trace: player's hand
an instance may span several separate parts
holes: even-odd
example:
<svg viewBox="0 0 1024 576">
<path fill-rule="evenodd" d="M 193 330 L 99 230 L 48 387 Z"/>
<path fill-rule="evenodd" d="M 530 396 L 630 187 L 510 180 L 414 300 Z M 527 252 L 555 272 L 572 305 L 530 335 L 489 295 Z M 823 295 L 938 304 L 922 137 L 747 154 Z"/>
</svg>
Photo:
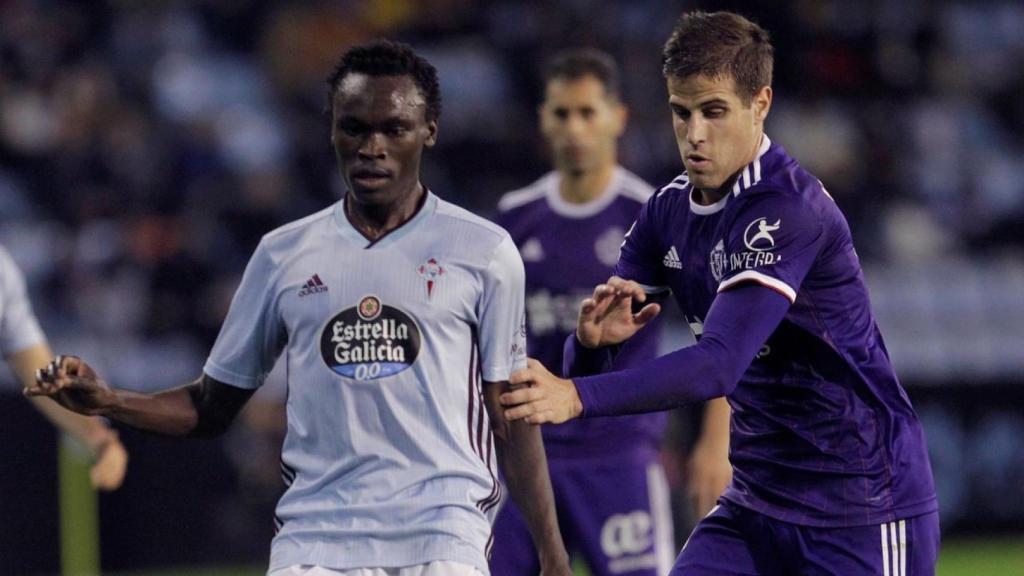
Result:
<svg viewBox="0 0 1024 576">
<path fill-rule="evenodd" d="M 732 467 L 728 459 L 728 444 L 708 440 L 703 438 L 695 445 L 693 453 L 688 462 L 689 469 L 687 491 L 695 518 L 702 518 L 707 515 L 728 486 L 732 479 Z"/>
<path fill-rule="evenodd" d="M 49 396 L 67 409 L 85 415 L 100 415 L 106 407 L 112 406 L 114 399 L 114 392 L 96 373 L 91 367 L 79 358 L 74 356 L 57 356 L 48 366 L 37 371 L 35 383 L 23 391 L 28 396 Z"/>
<path fill-rule="evenodd" d="M 94 488 L 105 491 L 115 490 L 121 486 L 125 475 L 128 458 L 127 451 L 119 439 L 116 431 L 112 429 L 106 429 L 103 437 L 93 448 L 94 463 L 90 471 L 90 479 Z"/>
<path fill-rule="evenodd" d="M 646 302 L 647 295 L 638 283 L 613 276 L 607 282 L 596 287 L 592 296 L 581 302 L 576 331 L 577 337 L 582 345 L 589 348 L 618 344 L 629 338 L 660 313 L 660 305 L 656 303 L 647 304 L 635 315 L 632 310 L 634 300 L 640 303 Z"/>
<path fill-rule="evenodd" d="M 583 407 L 574 383 L 570 380 L 559 378 L 553 375 L 537 360 L 529 358 L 525 369 L 517 371 L 511 375 L 509 382 L 510 386 L 519 388 L 502 394 L 499 398 L 501 404 L 507 408 L 503 414 L 509 422 L 522 419 L 531 424 L 560 423 L 579 416 L 582 412 Z"/>
</svg>

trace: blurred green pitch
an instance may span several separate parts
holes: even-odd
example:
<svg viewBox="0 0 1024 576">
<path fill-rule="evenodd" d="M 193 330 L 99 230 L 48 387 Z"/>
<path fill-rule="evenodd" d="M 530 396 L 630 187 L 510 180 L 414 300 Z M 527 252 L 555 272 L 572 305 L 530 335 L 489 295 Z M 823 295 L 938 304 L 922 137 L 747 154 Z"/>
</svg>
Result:
<svg viewBox="0 0 1024 576">
<path fill-rule="evenodd" d="M 64 576 L 99 576 L 99 543 L 97 505 L 96 496 L 90 485 L 88 474 L 90 459 L 86 450 L 72 440 L 65 438 L 60 442 L 60 483 L 62 566 Z M 1013 537 L 1001 537 L 952 540 L 943 542 L 937 572 L 938 576 L 997 576 L 1024 575 L 1024 534 Z M 182 567 L 151 571 L 120 573 L 110 576 L 264 576 L 266 567 L 254 566 L 244 567 Z M 576 565 L 577 576 L 589 576 L 589 571 L 583 566 Z"/>
<path fill-rule="evenodd" d="M 939 576 L 1001 576 L 1024 575 L 1024 536 L 987 539 L 969 539 L 949 541 L 943 544 L 937 574 Z M 142 572 L 121 573 L 111 576 L 263 576 L 266 572 L 259 567 L 238 568 L 184 568 Z M 578 576 L 586 576 L 590 573 L 584 568 L 578 566 L 576 572 Z"/>
</svg>

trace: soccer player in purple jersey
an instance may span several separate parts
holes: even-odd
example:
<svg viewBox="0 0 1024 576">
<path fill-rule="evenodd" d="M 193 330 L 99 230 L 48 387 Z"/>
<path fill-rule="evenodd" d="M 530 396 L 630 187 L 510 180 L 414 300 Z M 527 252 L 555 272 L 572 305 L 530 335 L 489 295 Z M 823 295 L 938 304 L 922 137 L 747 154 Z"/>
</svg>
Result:
<svg viewBox="0 0 1024 576">
<path fill-rule="evenodd" d="M 554 377 L 535 361 L 511 381 L 532 386 L 502 396 L 507 418 L 537 423 L 654 411 L 725 395 L 733 409 L 730 434 L 733 481 L 711 514 L 699 523 L 676 561 L 673 574 L 818 575 L 933 575 L 940 542 L 937 503 L 921 424 L 895 375 L 869 303 L 866 287 L 846 220 L 821 183 L 764 134 L 763 124 L 771 106 L 773 52 L 766 31 L 734 13 L 686 13 L 678 22 L 662 53 L 676 138 L 686 171 L 648 201 L 624 243 L 614 275 L 581 304 L 575 337 L 565 342 L 572 381 Z M 615 356 L 621 345 L 659 313 L 659 305 L 647 296 L 670 290 L 692 323 L 703 332 L 698 344 L 630 369 L 619 369 Z"/>
<path fill-rule="evenodd" d="M 523 257 L 526 270 L 528 351 L 551 370 L 561 370 L 564 342 L 575 328 L 578 303 L 589 295 L 593 286 L 613 273 L 624 234 L 653 190 L 651 186 L 616 163 L 616 144 L 625 127 L 628 109 L 621 103 L 617 66 L 611 57 L 597 50 L 583 49 L 562 52 L 548 64 L 544 100 L 539 108 L 540 128 L 550 148 L 555 169 L 526 188 L 508 193 L 500 200 L 497 222 L 510 233 Z M 571 552 L 583 558 L 595 576 L 622 574 L 650 576 L 663 575 L 670 569 L 674 548 L 668 493 L 658 449 L 666 425 L 666 413 L 575 421 L 544 427 L 543 434 L 563 538 Z M 703 517 L 728 484 L 732 472 L 727 459 L 729 406 L 723 399 L 711 401 L 705 416 L 704 430 L 693 454 L 690 487 Z M 495 524 L 495 545 L 490 564 L 494 576 L 537 575 L 539 568 L 528 531 L 517 506 L 510 501 L 502 506 Z M 660 327 L 650 324 L 631 338 L 631 347 L 619 362 L 636 364 L 656 357 Z"/>
</svg>

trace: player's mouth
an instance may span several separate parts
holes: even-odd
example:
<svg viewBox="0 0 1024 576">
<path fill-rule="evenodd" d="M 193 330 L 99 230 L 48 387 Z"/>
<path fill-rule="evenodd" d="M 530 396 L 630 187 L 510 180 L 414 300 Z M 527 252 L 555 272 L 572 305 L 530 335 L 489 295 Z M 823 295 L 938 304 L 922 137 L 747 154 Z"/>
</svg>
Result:
<svg viewBox="0 0 1024 576">
<path fill-rule="evenodd" d="M 392 176 L 391 172 L 385 169 L 376 167 L 358 167 L 352 170 L 351 175 L 352 181 L 365 188 L 375 188 L 381 186 L 385 183 L 390 180 Z"/>
<path fill-rule="evenodd" d="M 698 172 L 708 170 L 711 166 L 711 160 L 705 156 L 696 153 L 686 154 L 686 163 L 688 170 L 696 171 Z"/>
<path fill-rule="evenodd" d="M 565 155 L 571 162 L 578 163 L 586 158 L 587 152 L 586 147 L 575 145 L 571 145 L 564 148 Z"/>
</svg>

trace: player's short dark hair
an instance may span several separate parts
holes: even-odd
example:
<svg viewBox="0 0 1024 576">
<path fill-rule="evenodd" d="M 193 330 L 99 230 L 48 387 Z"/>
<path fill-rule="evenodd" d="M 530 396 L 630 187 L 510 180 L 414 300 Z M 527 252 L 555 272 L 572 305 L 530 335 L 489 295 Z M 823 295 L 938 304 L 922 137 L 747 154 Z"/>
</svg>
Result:
<svg viewBox="0 0 1024 576">
<path fill-rule="evenodd" d="M 584 77 L 591 76 L 600 81 L 608 95 L 618 99 L 621 89 L 619 69 L 613 58 L 603 51 L 591 48 L 577 48 L 563 51 L 556 54 L 547 64 L 544 75 L 545 85 L 554 80 L 565 80 L 574 81 Z"/>
<path fill-rule="evenodd" d="M 755 95 L 762 87 L 771 85 L 773 68 L 773 51 L 768 32 L 742 16 L 724 11 L 710 13 L 695 11 L 683 14 L 676 24 L 662 52 L 663 73 L 665 77 L 684 78 L 700 74 L 710 78 L 733 77 L 737 92 L 744 104 L 749 104 Z"/>
<path fill-rule="evenodd" d="M 410 76 L 413 80 L 426 100 L 426 121 L 435 121 L 440 117 L 442 105 L 438 78 L 436 68 L 412 49 L 408 44 L 384 39 L 379 39 L 353 47 L 344 53 L 327 81 L 329 86 L 327 110 L 332 112 L 334 96 L 338 88 L 347 75 L 351 73 L 360 73 L 371 77 L 394 76 Z"/>
</svg>

